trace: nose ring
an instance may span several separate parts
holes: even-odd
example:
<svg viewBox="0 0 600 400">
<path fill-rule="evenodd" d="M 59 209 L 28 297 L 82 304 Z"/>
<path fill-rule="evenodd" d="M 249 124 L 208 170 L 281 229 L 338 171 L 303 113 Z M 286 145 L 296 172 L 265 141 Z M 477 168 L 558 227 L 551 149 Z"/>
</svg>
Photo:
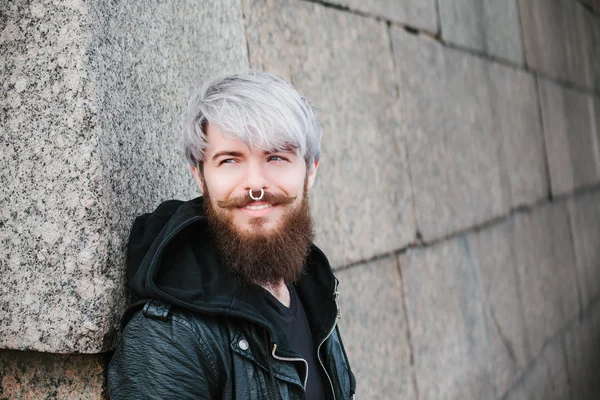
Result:
<svg viewBox="0 0 600 400">
<path fill-rule="evenodd" d="M 251 188 L 249 191 L 249 196 L 250 196 L 252 200 L 256 201 L 260 201 L 263 197 L 264 195 L 264 191 L 261 187 L 261 192 L 259 197 L 254 197 L 253 195 L 253 191 Z"/>
</svg>

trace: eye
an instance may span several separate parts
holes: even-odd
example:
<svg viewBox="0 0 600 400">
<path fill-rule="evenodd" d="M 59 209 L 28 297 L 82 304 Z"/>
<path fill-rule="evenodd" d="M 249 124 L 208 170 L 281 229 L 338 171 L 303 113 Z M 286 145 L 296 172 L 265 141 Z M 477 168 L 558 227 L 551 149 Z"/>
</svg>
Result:
<svg viewBox="0 0 600 400">
<path fill-rule="evenodd" d="M 288 161 L 287 159 L 281 156 L 277 155 L 273 155 L 268 157 L 268 161 Z"/>
<path fill-rule="evenodd" d="M 220 161 L 218 165 L 229 164 L 235 163 L 236 161 L 235 159 L 231 158 L 229 159 L 225 159 Z"/>
</svg>

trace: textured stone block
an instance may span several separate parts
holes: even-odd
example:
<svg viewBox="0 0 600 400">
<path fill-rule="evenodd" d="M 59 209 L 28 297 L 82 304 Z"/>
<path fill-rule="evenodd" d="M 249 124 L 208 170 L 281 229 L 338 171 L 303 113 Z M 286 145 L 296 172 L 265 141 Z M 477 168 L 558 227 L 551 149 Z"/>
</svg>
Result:
<svg viewBox="0 0 600 400">
<path fill-rule="evenodd" d="M 595 303 L 588 312 L 585 313 L 580 323 L 573 325 L 566 334 L 564 339 L 565 345 L 566 360 L 572 387 L 572 399 L 583 400 L 595 400 L 600 398 L 600 379 L 598 372 L 600 369 L 600 303 Z"/>
<path fill-rule="evenodd" d="M 507 400 L 558 400 L 575 399 L 580 400 L 580 397 L 571 397 L 569 374 L 565 361 L 565 357 L 562 340 L 555 340 L 545 347 L 543 351 L 524 375 L 520 383 L 503 398 Z"/>
<path fill-rule="evenodd" d="M 411 27 L 424 29 L 434 33 L 438 30 L 436 4 L 434 0 L 373 0 L 369 1 L 355 0 L 325 0 L 324 2 L 342 6 L 354 10 L 377 16 L 387 20 L 401 23 Z"/>
<path fill-rule="evenodd" d="M 594 99 L 591 95 L 563 87 L 547 80 L 539 79 L 540 100 L 541 104 L 552 191 L 553 194 L 561 194 L 570 192 L 578 188 L 600 182 L 600 149 L 598 140 L 600 130 L 594 109 Z"/>
<path fill-rule="evenodd" d="M 489 323 L 495 333 L 502 343 L 502 347 L 489 354 L 495 357 L 491 363 L 495 366 L 493 370 L 496 382 L 497 394 L 502 393 L 510 383 L 526 366 L 532 360 L 527 340 L 521 296 L 518 290 L 518 277 L 515 264 L 512 238 L 514 233 L 514 224 L 512 220 L 504 222 L 467 235 L 467 245 L 464 256 L 467 261 L 472 257 L 472 261 L 477 267 L 477 271 L 480 275 L 482 289 L 484 296 L 483 301 L 487 302 Z"/>
<path fill-rule="evenodd" d="M 510 207 L 509 191 L 502 179 L 501 136 L 494 131 L 488 78 L 489 66 L 484 60 L 462 52 L 446 48 L 431 40 L 409 34 L 399 29 L 392 29 L 392 38 L 400 91 L 403 125 L 406 138 L 418 226 L 425 239 L 437 238 L 499 216 L 507 212 Z"/>
<path fill-rule="evenodd" d="M 599 14 L 600 14 L 600 0 L 580 0 L 582 3 L 583 4 L 587 6 L 596 13 Z"/>
<path fill-rule="evenodd" d="M 529 361 L 523 319 L 511 254 L 511 228 L 509 224 L 501 224 L 481 232 L 456 238 L 424 249 L 410 250 L 400 258 L 419 395 L 419 399 L 499 399 Z"/>
<path fill-rule="evenodd" d="M 569 209 L 573 233 L 573 237 L 579 283 L 581 288 L 582 302 L 584 308 L 600 295 L 600 191 L 579 196 L 569 201 Z"/>
<path fill-rule="evenodd" d="M 519 0 L 521 18 L 526 61 L 531 68 L 547 75 L 574 83 L 589 88 L 597 86 L 600 69 L 595 68 L 598 66 L 596 60 L 600 54 L 596 37 L 594 25 L 599 23 L 597 17 L 589 15 L 582 5 L 575 1 L 555 0 Z"/>
<path fill-rule="evenodd" d="M 518 10 L 517 0 L 507 0 L 503 1 L 491 0 L 445 0 L 439 2 L 439 7 L 442 37 L 448 42 L 478 51 L 522 65 L 524 60 L 524 54 Z"/>
<path fill-rule="evenodd" d="M 491 93 L 490 97 L 493 116 L 494 131 L 502 136 L 503 152 L 501 159 L 505 160 L 505 186 L 510 189 L 512 208 L 525 204 L 530 204 L 547 196 L 549 188 L 545 164 L 544 137 L 539 110 L 538 97 L 535 78 L 531 74 L 497 64 L 490 64 L 490 81 Z"/>
<path fill-rule="evenodd" d="M 518 214 L 515 218 L 515 228 L 513 236 L 519 287 L 531 354 L 535 357 L 549 340 L 572 319 L 578 315 L 580 308 L 578 297 L 577 275 L 566 206 L 564 203 L 556 203 L 538 208 L 529 213 Z"/>
<path fill-rule="evenodd" d="M 180 152 L 178 139 L 181 116 L 189 91 L 203 80 L 215 74 L 247 67 L 247 55 L 241 10 L 237 0 L 207 2 L 200 8 L 195 1 L 175 2 L 52 2 L 48 3 L 13 1 L 2 6 L 3 27 L 0 42 L 0 73 L 3 77 L 0 100 L 2 132 L 0 162 L 4 167 L 0 173 L 0 250 L 0 284 L 3 288 L 0 307 L 4 312 L 0 321 L 0 347 L 58 352 L 97 352 L 109 349 L 124 305 L 124 247 L 134 215 L 153 209 L 162 200 L 174 197 L 188 198 L 197 195 Z"/>
<path fill-rule="evenodd" d="M 590 66 L 593 82 L 593 87 L 597 90 L 600 86 L 600 13 L 584 12 L 584 23 L 589 33 L 589 42 L 588 59 L 591 65 Z"/>
<path fill-rule="evenodd" d="M 7 351 L 0 351 L 0 400 L 25 399 L 96 400 L 104 400 L 104 371 L 105 361 L 103 355 L 61 355 L 29 352 Z"/>
<path fill-rule="evenodd" d="M 395 256 L 340 271 L 337 275 L 340 281 L 342 316 L 339 324 L 347 353 L 357 380 L 357 398 L 372 399 L 417 399 L 413 385 L 410 349 L 407 333 L 407 321 L 403 306 L 401 282 Z"/>
<path fill-rule="evenodd" d="M 244 2 L 251 67 L 277 73 L 292 81 L 297 88 L 319 108 L 324 132 L 321 163 L 311 199 L 317 227 L 317 241 L 335 266 L 365 259 L 403 247 L 415 237 L 415 226 L 404 139 L 400 127 L 393 62 L 389 48 L 389 40 L 384 23 L 306 2 L 249 0 Z"/>
</svg>

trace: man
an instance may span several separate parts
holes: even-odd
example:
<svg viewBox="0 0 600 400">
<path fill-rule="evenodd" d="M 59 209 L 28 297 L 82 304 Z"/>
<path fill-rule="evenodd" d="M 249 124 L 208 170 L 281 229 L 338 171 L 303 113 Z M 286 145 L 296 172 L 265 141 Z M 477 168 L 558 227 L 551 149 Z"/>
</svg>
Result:
<svg viewBox="0 0 600 400">
<path fill-rule="evenodd" d="M 108 389 L 112 399 L 349 399 L 355 395 L 355 381 L 336 325 L 340 315 L 338 284 L 324 254 L 312 244 L 313 228 L 308 203 L 308 192 L 313 185 L 318 167 L 321 135 L 316 109 L 287 82 L 271 74 L 252 71 L 217 79 L 205 85 L 190 101 L 184 143 L 193 176 L 204 196 L 188 202 L 169 201 L 162 204 L 152 213 L 137 218 L 132 229 L 128 250 L 128 283 L 135 294 L 147 299 L 125 313 L 122 338 L 108 367 Z"/>
</svg>

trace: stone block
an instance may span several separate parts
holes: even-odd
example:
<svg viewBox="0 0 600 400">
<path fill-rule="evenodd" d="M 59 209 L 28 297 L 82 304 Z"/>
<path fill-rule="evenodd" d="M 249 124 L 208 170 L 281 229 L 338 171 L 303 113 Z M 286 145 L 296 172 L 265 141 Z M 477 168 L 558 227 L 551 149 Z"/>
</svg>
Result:
<svg viewBox="0 0 600 400">
<path fill-rule="evenodd" d="M 569 221 L 565 203 L 555 203 L 537 208 L 529 213 L 521 213 L 515 216 L 515 227 L 513 236 L 515 257 L 520 292 L 531 354 L 535 358 L 544 345 L 574 318 L 578 315 L 580 309 L 576 267 L 574 253 L 571 239 Z"/>
<path fill-rule="evenodd" d="M 187 198 L 197 195 L 180 151 L 179 139 L 180 121 L 190 90 L 212 75 L 248 67 L 242 14 L 237 0 L 207 2 L 200 8 L 195 1 L 146 3 L 140 1 L 115 3 L 107 1 L 34 3 L 15 1 L 2 6 L 3 25 L 0 43 L 2 85 L 0 98 L 2 137 L 0 184 L 0 253 L 0 284 L 3 288 L 0 307 L 4 312 L 0 321 L 0 347 L 55 352 L 101 352 L 111 348 L 115 329 L 124 306 L 124 248 L 134 216 L 151 210 L 161 201 L 172 197 Z"/>
<path fill-rule="evenodd" d="M 593 87 L 597 90 L 600 86 L 600 16 L 598 13 L 586 12 L 584 14 L 584 22 L 585 26 L 588 30 L 589 38 L 589 42 L 588 59 L 591 65 L 590 68 L 593 80 Z M 596 3 L 600 5 L 600 1 Z"/>
<path fill-rule="evenodd" d="M 571 379 L 572 399 L 583 400 L 594 400 L 600 398 L 600 378 L 597 373 L 600 369 L 600 305 L 597 301 L 584 315 L 579 323 L 573 325 L 565 335 L 565 346 L 566 360 L 570 378 Z"/>
<path fill-rule="evenodd" d="M 587 6 L 593 11 L 597 14 L 600 14 L 600 0 L 580 0 L 582 3 L 583 4 Z"/>
<path fill-rule="evenodd" d="M 376 16 L 391 21 L 401 23 L 414 28 L 419 28 L 434 33 L 438 31 L 437 14 L 435 0 L 374 0 L 370 1 L 352 0 L 326 0 L 323 2 L 337 5 L 361 12 Z"/>
<path fill-rule="evenodd" d="M 524 54 L 518 10 L 517 0 L 498 1 L 494 0 L 447 0 L 439 2 L 439 8 L 442 36 L 446 42 L 485 53 L 491 56 L 504 59 L 519 65 L 524 63 Z"/>
<path fill-rule="evenodd" d="M 563 344 L 562 340 L 555 340 L 545 347 L 540 355 L 525 374 L 520 382 L 503 398 L 507 400 L 547 400 L 584 399 L 579 397 L 571 397 L 569 377 L 569 371 L 566 365 Z"/>
<path fill-rule="evenodd" d="M 64 355 L 29 352 L 9 351 L 0 351 L 0 400 L 19 399 L 100 400 L 105 399 L 104 392 L 105 387 L 104 376 L 105 359 L 103 355 Z"/>
<path fill-rule="evenodd" d="M 313 212 L 317 225 L 317 241 L 335 266 L 366 259 L 404 247 L 415 238 L 415 225 L 404 138 L 400 129 L 400 118 L 397 106 L 397 90 L 385 23 L 307 2 L 250 0 L 243 2 L 251 66 L 276 73 L 288 79 L 319 108 L 323 129 L 322 158 L 311 200 Z"/>
<path fill-rule="evenodd" d="M 488 304 L 487 317 L 490 325 L 504 347 L 497 349 L 497 353 L 489 352 L 496 357 L 493 361 L 497 393 L 502 393 L 510 383 L 527 365 L 531 360 L 531 355 L 529 350 L 521 296 L 518 290 L 518 277 L 515 264 L 512 239 L 514 231 L 514 224 L 511 219 L 501 223 L 467 235 L 467 244 L 470 246 L 465 248 L 465 258 L 472 261 L 477 267 L 477 271 L 480 275 L 483 299 Z"/>
<path fill-rule="evenodd" d="M 575 254 L 579 284 L 581 288 L 582 304 L 584 308 L 600 295 L 600 190 L 592 193 L 583 194 L 569 200 L 569 211 L 572 225 Z"/>
<path fill-rule="evenodd" d="M 430 240 L 458 231 L 505 214 L 510 208 L 510 193 L 503 180 L 502 137 L 493 130 L 493 114 L 491 109 L 489 81 L 489 65 L 484 59 L 443 47 L 437 42 L 396 29 L 391 30 L 400 91 L 401 105 L 418 226 L 425 239 Z"/>
<path fill-rule="evenodd" d="M 600 182 L 600 150 L 597 136 L 600 129 L 597 125 L 594 107 L 595 99 L 589 94 L 560 86 L 552 82 L 539 78 L 539 90 L 551 183 L 552 194 L 564 194 L 579 188 Z"/>
<path fill-rule="evenodd" d="M 501 135 L 503 147 L 503 159 L 505 163 L 506 186 L 510 189 L 511 204 L 513 208 L 526 204 L 530 204 L 547 196 L 549 189 L 545 163 L 544 136 L 539 109 L 537 88 L 535 78 L 529 73 L 497 64 L 490 64 L 490 96 L 494 128 L 495 132 Z"/>
<path fill-rule="evenodd" d="M 546 75 L 571 82 L 584 87 L 591 88 L 597 85 L 600 69 L 596 69 L 597 64 L 595 60 L 600 54 L 595 39 L 593 24 L 596 24 L 584 7 L 576 1 L 554 0 L 519 0 L 519 4 L 522 26 L 526 62 L 529 67 Z"/>
<path fill-rule="evenodd" d="M 354 373 L 357 379 L 357 398 L 372 399 L 417 399 L 413 385 L 410 349 L 407 332 L 407 321 L 403 306 L 401 281 L 395 256 L 353 267 L 337 274 L 340 284 L 342 316 L 339 323 L 346 350 Z"/>
<path fill-rule="evenodd" d="M 511 242 L 511 225 L 500 224 L 480 232 L 460 237 L 426 248 L 409 251 L 400 258 L 419 397 L 421 399 L 498 399 L 504 393 L 520 373 L 529 360 L 523 318 L 512 259 Z"/>
</svg>

